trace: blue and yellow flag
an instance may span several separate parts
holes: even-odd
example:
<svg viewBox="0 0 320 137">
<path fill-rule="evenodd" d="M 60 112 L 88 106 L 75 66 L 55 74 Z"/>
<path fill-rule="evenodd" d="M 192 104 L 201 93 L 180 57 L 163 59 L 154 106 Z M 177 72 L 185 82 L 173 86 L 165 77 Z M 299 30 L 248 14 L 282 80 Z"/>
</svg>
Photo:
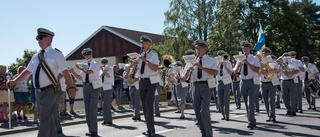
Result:
<svg viewBox="0 0 320 137">
<path fill-rule="evenodd" d="M 255 45 L 253 49 L 256 51 L 262 51 L 265 47 L 265 38 L 264 31 L 261 24 L 259 23 L 260 28 L 259 31 L 258 41 L 256 45 Z"/>
</svg>

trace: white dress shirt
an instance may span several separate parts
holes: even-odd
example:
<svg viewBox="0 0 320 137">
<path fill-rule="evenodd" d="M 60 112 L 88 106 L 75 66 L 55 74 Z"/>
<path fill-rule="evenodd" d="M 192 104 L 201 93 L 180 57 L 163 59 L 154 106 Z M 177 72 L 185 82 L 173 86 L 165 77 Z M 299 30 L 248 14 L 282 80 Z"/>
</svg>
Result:
<svg viewBox="0 0 320 137">
<path fill-rule="evenodd" d="M 105 85 L 109 84 L 114 85 L 114 73 L 113 68 L 108 66 L 108 69 L 104 71 L 106 71 L 106 73 L 108 73 L 110 77 L 104 76 L 104 80 L 103 84 Z M 103 71 L 100 69 L 99 75 L 102 76 L 103 75 Z"/>
<path fill-rule="evenodd" d="M 44 55 L 45 60 L 47 65 L 48 65 L 52 72 L 55 77 L 57 78 L 60 71 L 60 70 L 63 71 L 68 69 L 66 64 L 65 59 L 62 53 L 52 48 L 52 46 L 48 46 L 45 50 Z M 35 74 L 38 66 L 40 62 L 39 63 L 38 57 L 38 53 L 36 53 L 32 58 L 29 63 L 26 69 L 27 71 L 32 72 L 33 82 L 34 87 L 36 87 L 35 82 Z M 40 88 L 45 87 L 51 84 L 52 84 L 50 80 L 47 75 L 41 67 L 39 74 L 39 80 Z"/>
<path fill-rule="evenodd" d="M 222 71 L 223 75 L 221 77 L 220 74 L 221 68 L 220 70 L 221 65 L 220 67 L 221 64 L 220 63 L 217 67 L 218 71 L 216 78 L 217 82 L 218 81 L 225 79 L 229 77 L 231 77 L 231 76 L 228 72 L 224 66 L 223 67 Z M 226 67 L 229 69 L 231 70 L 229 71 L 233 71 L 231 62 L 230 61 L 226 61 L 228 62 L 224 62 L 226 63 Z"/>
<path fill-rule="evenodd" d="M 315 79 L 315 74 L 319 72 L 319 71 L 315 65 L 311 63 L 308 63 L 308 65 L 304 65 L 305 70 L 311 73 L 308 73 L 308 79 L 310 80 L 311 79 Z M 305 76 L 305 71 L 304 74 Z"/>
<path fill-rule="evenodd" d="M 298 65 L 295 63 L 291 61 L 289 63 L 288 61 L 288 66 L 291 71 L 299 70 Z M 286 76 L 283 72 L 281 72 L 280 77 L 280 79 L 284 80 L 288 80 L 293 78 L 293 76 L 291 77 Z"/>
<path fill-rule="evenodd" d="M 204 55 L 202 58 L 202 66 L 205 68 L 217 70 L 217 67 L 218 63 L 215 58 L 207 55 Z M 206 72 L 202 70 L 202 75 L 201 79 L 198 79 L 197 75 L 198 71 L 198 67 L 196 66 L 195 65 L 193 71 L 192 69 L 191 79 L 190 77 L 191 82 L 202 81 L 207 81 L 209 79 L 214 77 L 214 75 L 209 74 Z M 199 58 L 197 59 L 198 63 L 200 61 Z"/>
<path fill-rule="evenodd" d="M 157 71 L 154 71 L 150 69 L 146 62 L 145 61 L 145 66 L 144 73 L 142 74 L 140 74 L 141 66 L 143 61 L 141 60 L 140 59 L 138 66 L 136 67 L 138 68 L 137 71 L 138 74 L 136 75 L 141 77 L 139 78 L 149 78 L 151 76 L 156 76 L 158 74 Z M 150 50 L 146 52 L 142 52 L 141 56 L 142 55 L 143 57 L 145 53 L 146 55 L 147 53 L 146 58 L 149 62 L 150 63 L 155 65 L 159 65 L 160 61 L 159 60 L 158 53 L 152 50 Z"/>
<path fill-rule="evenodd" d="M 304 63 L 303 65 L 302 61 L 292 58 L 291 57 L 292 62 L 296 64 L 298 67 L 299 68 L 303 68 L 304 67 Z M 300 71 L 299 72 L 299 73 L 294 75 L 294 77 L 298 77 L 301 79 L 299 80 L 304 80 L 305 74 L 304 72 Z"/>
<path fill-rule="evenodd" d="M 94 72 L 90 74 L 89 75 L 89 82 L 92 83 L 92 82 L 97 80 L 101 80 L 100 75 L 100 65 L 101 67 L 100 63 L 93 59 L 90 61 L 90 65 L 88 70 L 92 70 Z M 86 74 L 82 71 L 78 74 L 81 75 L 83 83 L 84 82 L 87 80 L 85 78 Z"/>
<path fill-rule="evenodd" d="M 248 70 L 248 73 L 246 77 L 244 74 L 244 69 L 243 71 L 244 65 L 244 64 L 242 61 L 242 66 L 240 72 L 241 73 L 240 78 L 245 80 L 248 79 L 252 79 L 254 76 L 258 76 L 258 73 L 254 72 L 249 66 L 249 65 L 247 66 Z M 258 57 L 254 56 L 251 54 L 250 53 L 247 57 L 247 61 L 251 64 L 256 67 L 260 67 L 260 61 Z"/>
</svg>

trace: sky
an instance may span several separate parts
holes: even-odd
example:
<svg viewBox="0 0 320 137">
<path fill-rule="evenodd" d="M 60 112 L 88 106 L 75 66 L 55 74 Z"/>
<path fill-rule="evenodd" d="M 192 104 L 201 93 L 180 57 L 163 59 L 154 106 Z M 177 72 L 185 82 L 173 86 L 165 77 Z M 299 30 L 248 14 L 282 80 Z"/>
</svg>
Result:
<svg viewBox="0 0 320 137">
<path fill-rule="evenodd" d="M 16 58 L 22 58 L 24 50 L 41 50 L 35 38 L 37 34 L 37 28 L 42 27 L 49 29 L 55 33 L 53 40 L 52 46 L 62 51 L 64 55 L 68 54 L 102 26 L 104 25 L 128 29 L 152 33 L 159 34 L 163 33 L 165 19 L 164 14 L 169 8 L 170 0 L 96 0 L 92 1 L 86 0 L 57 0 L 51 1 L 29 0 L 1 0 L 0 5 L 0 49 L 2 52 L 2 58 L 0 64 L 8 66 L 11 64 L 16 62 Z"/>
<path fill-rule="evenodd" d="M 24 50 L 41 50 L 35 38 L 37 34 L 37 28 L 42 27 L 49 29 L 55 33 L 52 46 L 62 51 L 64 55 L 68 54 L 103 25 L 128 29 L 152 33 L 158 34 L 162 34 L 164 29 L 164 14 L 169 8 L 170 0 L 96 0 L 92 1 L 86 0 L 54 0 L 50 1 L 32 0 L 1 0 L 0 5 L 0 51 L 2 51 L 2 58 L 0 64 L 8 66 L 11 64 L 16 62 L 16 58 L 22 58 Z M 318 4 L 319 6 L 320 0 L 312 0 Z"/>
</svg>

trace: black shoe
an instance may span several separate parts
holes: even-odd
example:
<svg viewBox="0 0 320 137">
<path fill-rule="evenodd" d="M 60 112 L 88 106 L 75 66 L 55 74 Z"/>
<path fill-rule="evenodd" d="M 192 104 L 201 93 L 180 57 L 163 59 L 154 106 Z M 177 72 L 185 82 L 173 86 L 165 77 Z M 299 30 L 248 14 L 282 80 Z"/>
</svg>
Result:
<svg viewBox="0 0 320 137">
<path fill-rule="evenodd" d="M 140 122 L 141 118 L 140 117 L 136 117 L 134 116 L 133 115 L 132 120 L 136 121 L 139 120 Z"/>
<path fill-rule="evenodd" d="M 22 120 L 22 117 L 20 116 L 16 119 L 21 120 Z"/>
<path fill-rule="evenodd" d="M 272 120 L 272 118 L 270 118 L 265 121 L 267 122 L 271 122 Z"/>
<path fill-rule="evenodd" d="M 111 110 L 115 111 L 116 109 L 113 107 L 111 107 Z"/>
<path fill-rule="evenodd" d="M 182 113 L 180 112 L 182 111 L 179 110 L 175 111 L 175 113 Z"/>
<path fill-rule="evenodd" d="M 242 107 L 239 106 L 235 109 L 240 109 Z"/>
<path fill-rule="evenodd" d="M 56 132 L 58 133 L 56 134 L 62 134 L 63 133 L 62 130 L 60 130 Z"/>
<path fill-rule="evenodd" d="M 221 118 L 221 120 L 225 120 L 225 118 Z"/>
<path fill-rule="evenodd" d="M 155 114 L 156 117 L 160 117 L 160 114 Z"/>
<path fill-rule="evenodd" d="M 151 137 L 155 135 L 155 132 L 151 132 L 145 131 L 147 132 L 142 132 L 142 134 L 146 136 Z"/>
<path fill-rule="evenodd" d="M 184 114 L 183 116 L 180 116 L 180 119 L 185 119 L 185 118 Z"/>
<path fill-rule="evenodd" d="M 101 125 L 109 126 L 114 124 L 111 122 L 102 122 Z"/>
<path fill-rule="evenodd" d="M 288 113 L 287 111 L 286 115 L 290 115 L 289 111 Z"/>
<path fill-rule="evenodd" d="M 313 110 L 316 110 L 316 107 L 314 107 Z"/>
<path fill-rule="evenodd" d="M 303 113 L 303 111 L 301 110 L 299 110 L 298 113 Z"/>
<path fill-rule="evenodd" d="M 90 133 L 85 133 L 86 136 L 95 137 L 99 137 L 99 136 L 96 132 L 92 132 Z"/>
<path fill-rule="evenodd" d="M 248 124 L 247 128 L 253 129 L 255 126 L 254 124 Z"/>
<path fill-rule="evenodd" d="M 229 118 L 224 119 L 227 121 L 229 121 Z"/>
<path fill-rule="evenodd" d="M 272 122 L 276 122 L 276 118 L 272 118 Z"/>
<path fill-rule="evenodd" d="M 313 108 L 309 107 L 308 110 L 312 109 Z"/>
<path fill-rule="evenodd" d="M 256 109 L 255 112 L 259 113 L 261 111 L 258 109 Z"/>
<path fill-rule="evenodd" d="M 195 125 L 198 125 L 198 122 L 196 122 Z"/>
<path fill-rule="evenodd" d="M 280 105 L 276 105 L 276 108 L 281 108 Z"/>
<path fill-rule="evenodd" d="M 290 115 L 291 116 L 296 116 L 296 113 L 295 112 L 291 112 Z"/>
</svg>

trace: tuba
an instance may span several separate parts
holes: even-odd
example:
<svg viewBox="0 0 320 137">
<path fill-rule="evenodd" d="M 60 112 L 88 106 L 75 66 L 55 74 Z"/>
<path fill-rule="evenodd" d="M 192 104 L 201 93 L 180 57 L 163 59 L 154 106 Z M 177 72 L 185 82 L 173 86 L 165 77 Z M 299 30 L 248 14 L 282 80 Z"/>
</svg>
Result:
<svg viewBox="0 0 320 137">
<path fill-rule="evenodd" d="M 269 54 L 268 56 L 260 59 L 260 65 L 261 63 L 260 70 L 268 71 L 273 69 L 269 64 L 272 60 L 271 56 Z M 266 73 L 268 74 L 264 74 L 264 77 L 269 80 L 272 80 L 274 76 L 274 73 Z M 259 55 L 258 57 L 260 57 Z"/>
<path fill-rule="evenodd" d="M 168 82 L 164 85 L 166 86 L 164 86 L 166 91 L 169 92 L 170 92 L 170 88 L 172 88 L 172 84 L 177 83 L 177 81 L 175 79 L 175 75 L 174 73 L 172 64 L 176 61 L 175 60 L 173 56 L 168 54 L 166 54 L 162 56 L 162 59 L 163 65 L 166 69 L 166 74 L 168 78 Z"/>
</svg>

